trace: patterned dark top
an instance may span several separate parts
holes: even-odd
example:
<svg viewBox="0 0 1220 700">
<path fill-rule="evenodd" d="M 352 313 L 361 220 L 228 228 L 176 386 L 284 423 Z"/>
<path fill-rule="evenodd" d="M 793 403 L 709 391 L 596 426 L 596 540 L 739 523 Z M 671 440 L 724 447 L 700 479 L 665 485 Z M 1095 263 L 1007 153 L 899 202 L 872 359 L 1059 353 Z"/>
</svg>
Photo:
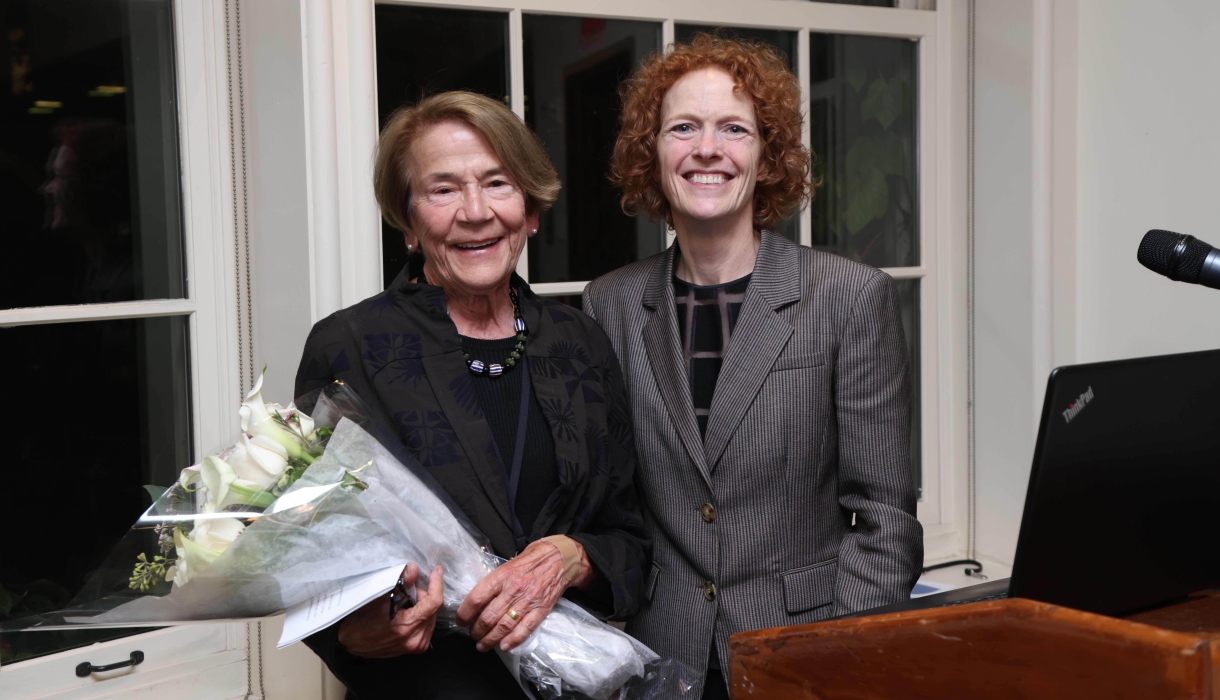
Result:
<svg viewBox="0 0 1220 700">
<path fill-rule="evenodd" d="M 519 484 L 515 498 L 515 510 L 525 534 L 532 541 L 546 535 L 535 531 L 535 526 L 547 502 L 559 486 L 559 476 L 556 468 L 554 441 L 537 398 L 537 393 L 531 384 L 528 417 Z M 472 375 L 479 402 L 491 428 L 503 463 L 511 466 L 515 448 L 522 383 L 519 365 L 496 377 L 485 374 Z M 462 350 L 472 357 L 487 362 L 499 362 L 513 350 L 517 343 L 516 336 L 493 340 L 479 339 L 461 336 Z"/>
<path fill-rule="evenodd" d="M 750 281 L 750 275 L 721 285 L 702 286 L 685 282 L 674 275 L 673 282 L 680 338 L 687 365 L 692 401 L 701 436 L 705 436 L 711 404 L 725 353 Z"/>
<path fill-rule="evenodd" d="M 374 420 L 394 429 L 403 444 L 487 538 L 496 554 L 509 559 L 516 551 L 500 451 L 475 381 L 463 360 L 461 339 L 447 312 L 442 288 L 410 281 L 418 272 L 403 271 L 387 290 L 319 321 L 310 333 L 296 377 L 297 396 L 342 379 L 368 406 Z M 649 569 L 650 543 L 633 484 L 636 461 L 630 409 L 619 364 L 607 337 L 596 323 L 578 310 L 534 294 L 516 274 L 510 283 L 517 289 L 523 317 L 529 329 L 526 351 L 535 399 L 552 440 L 557 488 L 543 483 L 544 504 L 534 521 L 530 538 L 563 533 L 580 542 L 605 585 L 597 596 L 570 589 L 567 595 L 600 616 L 624 620 L 638 608 L 644 575 Z M 430 652 L 384 659 L 363 659 L 350 655 L 338 644 L 338 624 L 304 640 L 361 700 L 401 696 L 403 679 L 412 679 L 412 698 L 522 697 L 495 654 L 479 654 L 468 636 L 456 635 L 436 639 Z"/>
</svg>

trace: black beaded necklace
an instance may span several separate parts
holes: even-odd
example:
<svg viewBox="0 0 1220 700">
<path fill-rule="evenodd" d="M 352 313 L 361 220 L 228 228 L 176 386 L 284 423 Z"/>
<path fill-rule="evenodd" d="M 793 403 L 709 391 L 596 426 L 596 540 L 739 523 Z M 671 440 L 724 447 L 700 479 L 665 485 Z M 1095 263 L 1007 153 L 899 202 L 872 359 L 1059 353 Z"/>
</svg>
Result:
<svg viewBox="0 0 1220 700">
<path fill-rule="evenodd" d="M 486 374 L 493 377 L 500 376 L 507 369 L 511 369 L 524 354 L 528 329 L 522 317 L 517 295 L 510 287 L 509 296 L 514 310 L 514 327 L 517 343 L 503 363 L 486 363 L 482 360 L 474 359 L 467 353 L 462 354 L 472 374 Z"/>
</svg>

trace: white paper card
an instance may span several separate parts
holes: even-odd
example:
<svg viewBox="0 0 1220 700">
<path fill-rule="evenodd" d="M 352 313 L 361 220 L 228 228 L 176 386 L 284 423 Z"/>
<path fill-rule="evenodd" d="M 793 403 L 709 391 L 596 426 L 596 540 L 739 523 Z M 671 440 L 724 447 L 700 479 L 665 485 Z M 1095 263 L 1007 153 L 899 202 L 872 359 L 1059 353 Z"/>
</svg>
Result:
<svg viewBox="0 0 1220 700">
<path fill-rule="evenodd" d="M 925 579 L 921 579 L 915 584 L 909 597 L 913 599 L 957 588 L 956 585 L 938 582 Z"/>
<path fill-rule="evenodd" d="M 283 630 L 276 648 L 283 648 L 327 627 L 376 598 L 382 596 L 393 589 L 404 566 L 400 564 L 379 571 L 329 584 L 319 584 L 318 589 L 309 599 L 285 610 Z"/>
</svg>

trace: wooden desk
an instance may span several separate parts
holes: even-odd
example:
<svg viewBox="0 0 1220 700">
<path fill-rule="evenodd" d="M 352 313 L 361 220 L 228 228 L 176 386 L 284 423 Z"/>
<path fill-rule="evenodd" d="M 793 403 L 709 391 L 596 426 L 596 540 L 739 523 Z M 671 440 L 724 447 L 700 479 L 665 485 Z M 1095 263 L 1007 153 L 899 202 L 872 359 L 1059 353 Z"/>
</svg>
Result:
<svg viewBox="0 0 1220 700">
<path fill-rule="evenodd" d="M 866 698 L 1037 698 L 1046 700 L 1100 698 L 1220 700 L 1220 592 L 1206 592 L 1181 602 L 1119 619 L 1023 599 L 1011 599 L 895 613 L 736 634 L 730 639 L 731 698 L 816 698 L 820 700 L 854 700 Z"/>
</svg>

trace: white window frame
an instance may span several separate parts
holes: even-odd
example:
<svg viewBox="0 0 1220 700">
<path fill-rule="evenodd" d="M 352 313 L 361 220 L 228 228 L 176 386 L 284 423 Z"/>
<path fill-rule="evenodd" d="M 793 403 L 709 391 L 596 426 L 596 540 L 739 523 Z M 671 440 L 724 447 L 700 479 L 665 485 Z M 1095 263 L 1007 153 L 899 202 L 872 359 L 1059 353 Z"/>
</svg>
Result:
<svg viewBox="0 0 1220 700">
<path fill-rule="evenodd" d="M 236 263 L 239 255 L 234 238 L 234 196 L 229 148 L 229 120 L 228 73 L 225 38 L 225 0 L 174 0 L 173 7 L 180 156 L 181 200 L 187 294 L 185 298 L 0 310 L 0 327 L 187 315 L 189 326 L 189 363 L 194 455 L 213 453 L 230 441 L 239 423 L 241 369 L 238 360 L 238 297 Z M 158 695 L 204 699 L 246 697 L 249 675 L 247 643 L 253 624 L 220 623 L 174 627 L 36 658 L 0 667 L 0 700 L 66 695 L 76 698 L 129 697 L 156 684 Z M 101 665 L 124 659 L 136 648 L 145 651 L 146 661 L 130 670 L 78 679 L 73 669 L 84 660 Z"/>
<path fill-rule="evenodd" d="M 809 31 L 909 38 L 918 41 L 918 131 L 921 265 L 884 270 L 897 279 L 920 278 L 921 380 L 923 495 L 917 513 L 925 531 L 925 562 L 965 555 L 968 542 L 969 445 L 968 441 L 967 242 L 966 0 L 939 0 L 936 11 L 882 8 L 787 0 L 532 0 L 377 0 L 378 4 L 409 5 L 506 12 L 509 20 L 510 104 L 520 117 L 524 106 L 523 15 L 527 13 L 660 22 L 665 46 L 673 39 L 675 23 L 765 28 L 798 31 L 798 55 L 794 57 L 806 114 L 808 107 Z M 308 174 L 311 217 L 315 319 L 381 291 L 380 220 L 370 181 L 377 126 L 374 0 L 314 0 L 305 17 Z M 536 283 L 532 288 L 541 295 L 581 294 L 587 281 Z M 810 212 L 800 215 L 800 242 L 808 244 L 812 234 Z M 528 280 L 528 256 L 522 256 L 519 271 Z M 803 138 L 809 143 L 808 123 Z"/>
</svg>

